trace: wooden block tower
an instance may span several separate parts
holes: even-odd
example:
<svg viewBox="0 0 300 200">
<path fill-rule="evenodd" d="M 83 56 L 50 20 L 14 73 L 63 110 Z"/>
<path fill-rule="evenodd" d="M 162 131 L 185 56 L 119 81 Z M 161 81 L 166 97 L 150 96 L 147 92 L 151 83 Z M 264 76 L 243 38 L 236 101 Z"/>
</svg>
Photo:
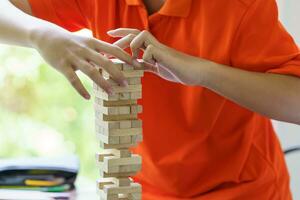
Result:
<svg viewBox="0 0 300 200">
<path fill-rule="evenodd" d="M 142 141 L 142 121 L 138 119 L 138 113 L 142 112 L 142 106 L 137 104 L 137 99 L 141 98 L 142 92 L 141 78 L 144 73 L 142 70 L 135 70 L 133 67 L 118 60 L 114 59 L 113 61 L 123 73 L 129 83 L 128 87 L 121 87 L 111 79 L 108 73 L 102 70 L 103 77 L 113 86 L 114 95 L 109 95 L 103 90 L 101 88 L 94 84 L 95 101 L 95 117 L 96 133 L 100 140 L 101 151 L 95 156 L 100 166 L 100 174 L 101 178 L 98 180 L 97 185 L 101 200 L 117 200 L 121 199 L 126 200 L 141 200 L 141 193 L 142 189 L 140 184 L 133 182 L 130 176 L 134 175 L 141 170 L 142 158 L 138 155 L 132 154 L 129 148 L 135 146 Z"/>
</svg>

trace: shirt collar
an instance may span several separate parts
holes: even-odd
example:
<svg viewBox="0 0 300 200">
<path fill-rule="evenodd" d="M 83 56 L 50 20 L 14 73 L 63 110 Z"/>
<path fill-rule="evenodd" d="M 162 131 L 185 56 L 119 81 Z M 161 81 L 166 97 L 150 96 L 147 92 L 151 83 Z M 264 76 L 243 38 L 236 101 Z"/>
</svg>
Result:
<svg viewBox="0 0 300 200">
<path fill-rule="evenodd" d="M 163 15 L 179 17 L 186 17 L 189 15 L 193 0 L 166 0 L 165 4 L 163 6 L 159 11 L 158 13 Z M 131 6 L 136 6 L 141 5 L 143 4 L 142 0 L 126 0 L 126 3 Z"/>
</svg>

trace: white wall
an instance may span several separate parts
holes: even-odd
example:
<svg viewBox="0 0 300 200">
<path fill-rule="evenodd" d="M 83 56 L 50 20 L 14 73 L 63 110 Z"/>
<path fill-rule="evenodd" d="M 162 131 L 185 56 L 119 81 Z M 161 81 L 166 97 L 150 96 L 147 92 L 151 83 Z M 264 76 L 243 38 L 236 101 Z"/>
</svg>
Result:
<svg viewBox="0 0 300 200">
<path fill-rule="evenodd" d="M 282 22 L 286 28 L 292 35 L 297 43 L 300 44 L 300 0 L 278 0 L 279 11 L 280 13 L 280 18 Z M 300 126 L 275 121 L 274 124 L 282 144 L 283 148 L 287 148 L 296 145 L 300 145 Z M 288 165 L 291 177 L 291 184 L 293 195 L 295 200 L 300 200 L 300 151 L 299 153 L 288 155 L 286 158 Z"/>
</svg>

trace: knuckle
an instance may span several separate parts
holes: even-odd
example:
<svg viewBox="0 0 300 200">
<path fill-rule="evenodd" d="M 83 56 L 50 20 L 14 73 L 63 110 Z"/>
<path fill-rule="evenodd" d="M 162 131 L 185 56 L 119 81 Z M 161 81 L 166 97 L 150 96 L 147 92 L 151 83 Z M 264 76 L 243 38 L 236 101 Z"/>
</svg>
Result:
<svg viewBox="0 0 300 200">
<path fill-rule="evenodd" d="M 136 49 L 136 43 L 132 42 L 130 44 L 130 48 L 132 49 Z"/>
<path fill-rule="evenodd" d="M 71 84 L 73 85 L 77 83 L 77 77 L 74 75 L 69 75 L 69 78 L 68 78 Z"/>
<path fill-rule="evenodd" d="M 149 44 L 147 48 L 147 51 L 151 51 L 149 52 L 153 51 L 154 47 L 152 44 Z"/>
<path fill-rule="evenodd" d="M 143 30 L 141 33 L 142 36 L 146 36 L 150 33 L 146 30 Z"/>
<path fill-rule="evenodd" d="M 137 36 L 133 34 L 129 34 L 128 37 L 130 39 L 132 39 L 136 37 Z"/>
<path fill-rule="evenodd" d="M 93 38 L 88 38 L 86 42 L 87 45 L 91 47 L 96 45 L 94 44 L 98 41 Z"/>
<path fill-rule="evenodd" d="M 106 58 L 104 60 L 103 58 L 102 64 L 103 66 L 102 67 L 106 68 L 107 67 L 111 67 L 112 63 Z"/>
<path fill-rule="evenodd" d="M 90 76 L 93 76 L 97 74 L 98 72 L 98 70 L 97 69 L 93 67 L 89 67 L 87 70 L 87 74 Z"/>
<path fill-rule="evenodd" d="M 118 46 L 114 44 L 112 45 L 110 46 L 112 47 L 110 47 L 112 51 L 117 52 L 117 53 L 120 52 L 121 48 Z"/>
<path fill-rule="evenodd" d="M 86 47 L 85 47 L 81 45 L 78 46 L 71 51 L 76 55 L 81 55 L 86 51 Z M 74 57 L 73 54 L 72 57 Z"/>
<path fill-rule="evenodd" d="M 58 66 L 63 67 L 67 65 L 68 65 L 69 61 L 67 57 L 65 57 L 58 62 Z"/>
</svg>

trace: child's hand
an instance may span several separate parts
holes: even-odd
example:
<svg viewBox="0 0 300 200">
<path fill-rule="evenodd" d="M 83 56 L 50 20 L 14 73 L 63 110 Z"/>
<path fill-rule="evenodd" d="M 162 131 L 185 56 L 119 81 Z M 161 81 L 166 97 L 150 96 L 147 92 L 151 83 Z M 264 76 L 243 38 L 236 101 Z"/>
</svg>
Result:
<svg viewBox="0 0 300 200">
<path fill-rule="evenodd" d="M 170 48 L 164 45 L 157 40 L 150 32 L 146 31 L 140 31 L 135 29 L 122 28 L 110 31 L 109 30 L 108 34 L 113 37 L 120 37 L 122 38 L 113 44 L 116 45 L 124 49 L 130 46 L 132 53 L 133 57 L 135 60 L 138 56 L 141 50 L 144 51 L 143 58 L 144 63 L 143 66 L 145 70 L 156 74 L 165 79 L 170 81 L 177 82 L 188 85 L 199 85 L 202 79 L 199 76 L 199 64 L 202 65 L 202 60 L 199 58 L 193 57 Z"/>
<path fill-rule="evenodd" d="M 46 61 L 52 66 L 63 74 L 64 74 L 73 86 L 84 98 L 88 99 L 91 97 L 74 71 L 79 70 L 81 71 L 92 79 L 97 84 L 108 93 L 112 93 L 112 87 L 102 76 L 95 66 L 101 67 L 111 74 L 112 78 L 118 83 L 123 86 L 127 85 L 126 80 L 121 71 L 118 70 L 114 64 L 101 53 L 109 54 L 122 60 L 132 65 L 132 59 L 130 55 L 117 46 L 97 40 L 97 39 L 78 36 L 62 29 L 43 29 L 43 31 L 35 31 L 32 35 L 32 39 L 37 49 Z"/>
</svg>

